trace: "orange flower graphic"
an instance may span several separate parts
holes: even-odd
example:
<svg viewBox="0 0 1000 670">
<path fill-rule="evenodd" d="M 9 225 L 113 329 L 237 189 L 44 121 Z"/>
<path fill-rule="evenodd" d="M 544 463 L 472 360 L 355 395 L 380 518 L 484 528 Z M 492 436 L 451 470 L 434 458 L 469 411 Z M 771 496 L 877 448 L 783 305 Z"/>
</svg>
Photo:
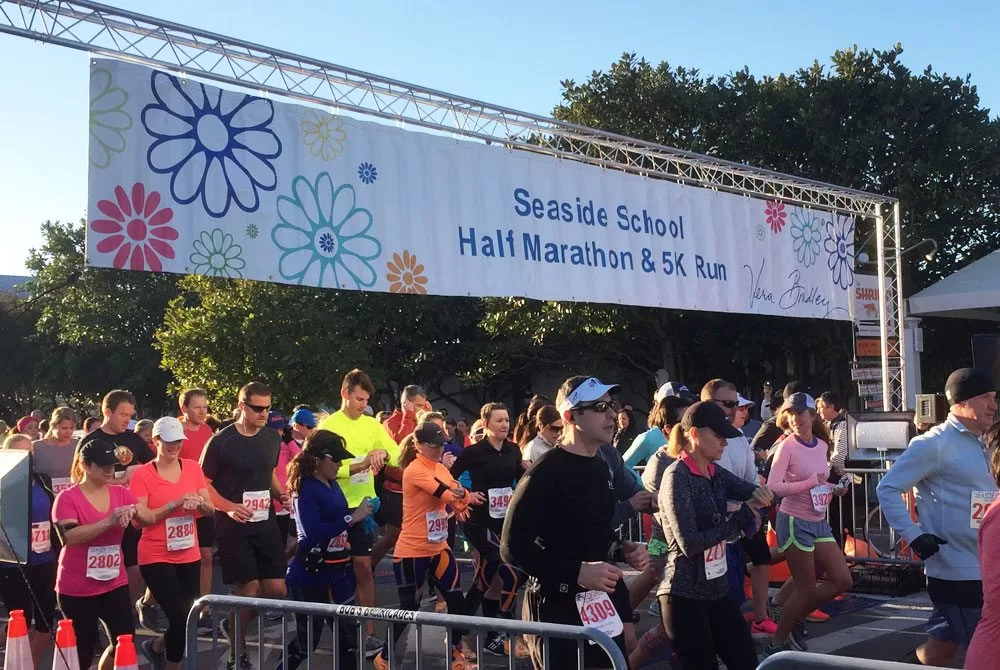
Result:
<svg viewBox="0 0 1000 670">
<path fill-rule="evenodd" d="M 401 254 L 394 252 L 392 260 L 387 263 L 387 279 L 390 283 L 389 291 L 395 293 L 426 294 L 425 285 L 428 279 L 424 275 L 424 265 L 418 264 L 416 256 L 405 250 Z"/>
</svg>

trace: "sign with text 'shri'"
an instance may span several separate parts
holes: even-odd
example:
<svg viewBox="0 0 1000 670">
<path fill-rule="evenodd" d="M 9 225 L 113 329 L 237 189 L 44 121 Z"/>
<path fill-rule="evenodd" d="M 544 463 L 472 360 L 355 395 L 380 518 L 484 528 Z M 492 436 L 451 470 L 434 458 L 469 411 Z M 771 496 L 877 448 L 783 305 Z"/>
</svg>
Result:
<svg viewBox="0 0 1000 670">
<path fill-rule="evenodd" d="M 444 295 L 505 296 L 848 320 L 854 277 L 854 220 L 842 215 L 672 183 L 544 156 L 341 117 L 327 109 L 282 103 L 118 61 L 93 60 L 90 75 L 90 156 L 87 260 L 90 265 L 130 270 L 192 273 L 342 289 Z"/>
</svg>

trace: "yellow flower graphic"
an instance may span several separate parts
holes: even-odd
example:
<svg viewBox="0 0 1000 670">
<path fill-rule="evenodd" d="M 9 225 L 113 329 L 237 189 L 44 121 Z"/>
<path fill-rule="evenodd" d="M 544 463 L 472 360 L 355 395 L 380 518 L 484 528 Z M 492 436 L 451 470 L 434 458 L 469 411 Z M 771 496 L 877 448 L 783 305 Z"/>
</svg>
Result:
<svg viewBox="0 0 1000 670">
<path fill-rule="evenodd" d="M 347 135 L 343 128 L 342 120 L 338 117 L 316 110 L 308 109 L 303 112 L 303 119 L 300 124 L 304 141 L 314 156 L 318 156 L 327 161 L 335 159 L 337 155 L 343 151 Z"/>
<path fill-rule="evenodd" d="M 387 279 L 390 283 L 389 291 L 394 293 L 427 294 L 425 286 L 427 279 L 424 275 L 424 266 L 418 263 L 416 257 L 408 251 L 404 250 L 402 256 L 398 253 L 394 253 L 392 259 L 387 264 L 388 270 Z"/>
</svg>

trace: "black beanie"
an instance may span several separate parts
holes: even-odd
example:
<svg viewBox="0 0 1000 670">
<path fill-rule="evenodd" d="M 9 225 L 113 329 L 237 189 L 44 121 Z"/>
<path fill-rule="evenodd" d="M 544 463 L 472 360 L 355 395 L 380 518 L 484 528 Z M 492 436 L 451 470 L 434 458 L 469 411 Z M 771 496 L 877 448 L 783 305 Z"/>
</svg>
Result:
<svg viewBox="0 0 1000 670">
<path fill-rule="evenodd" d="M 951 406 L 980 395 L 995 391 L 994 383 L 988 375 L 972 368 L 963 368 L 955 371 L 948 377 L 945 387 L 946 398 Z"/>
</svg>

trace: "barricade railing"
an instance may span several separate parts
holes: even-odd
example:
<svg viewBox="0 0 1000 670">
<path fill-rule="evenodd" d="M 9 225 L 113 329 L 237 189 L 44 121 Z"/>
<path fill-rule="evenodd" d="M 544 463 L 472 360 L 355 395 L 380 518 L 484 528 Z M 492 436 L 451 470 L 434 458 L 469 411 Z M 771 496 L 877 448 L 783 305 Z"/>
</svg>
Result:
<svg viewBox="0 0 1000 670">
<path fill-rule="evenodd" d="M 758 666 L 757 670 L 809 670 L 813 669 L 834 670 L 911 670 L 914 666 L 910 664 L 888 661 L 792 651 L 779 653 L 767 658 Z M 936 666 L 923 666 L 941 670 L 945 670 Z"/>
<path fill-rule="evenodd" d="M 845 496 L 835 497 L 828 510 L 828 518 L 836 536 L 844 541 L 845 550 L 852 562 L 865 563 L 917 566 L 921 563 L 894 529 L 890 526 L 883 513 L 876 494 L 876 487 L 886 472 L 887 468 L 849 468 L 844 471 L 855 479 L 852 486 Z M 911 493 L 905 500 L 907 508 L 914 517 L 914 498 Z M 850 538 L 843 535 L 846 528 Z"/>
<path fill-rule="evenodd" d="M 627 663 L 621 651 L 610 637 L 595 629 L 578 626 L 390 609 L 266 599 L 212 594 L 201 597 L 193 605 L 188 615 L 186 631 L 187 651 L 185 666 L 188 670 L 198 669 L 198 618 L 203 608 L 209 607 L 216 620 L 220 620 L 234 610 L 255 609 L 258 629 L 256 668 L 275 667 L 287 668 L 289 643 L 295 634 L 293 615 L 319 616 L 334 621 L 330 635 L 334 670 L 341 669 L 340 639 L 337 633 L 343 619 L 358 627 L 357 667 L 365 667 L 364 652 L 364 626 L 368 621 L 389 624 L 386 655 L 392 669 L 400 666 L 392 642 L 392 624 L 414 626 L 416 642 L 412 660 L 407 657 L 407 666 L 420 670 L 434 657 L 425 653 L 424 628 L 444 628 L 443 644 L 446 666 L 450 667 L 454 629 L 469 631 L 468 639 L 478 658 L 482 658 L 482 641 L 488 630 L 508 635 L 510 640 L 509 669 L 515 669 L 515 635 L 527 635 L 541 637 L 547 649 L 550 639 L 574 640 L 577 644 L 577 668 L 583 670 L 585 645 L 596 644 L 609 656 L 614 670 L 627 670 Z M 264 666 L 268 645 L 264 642 L 265 612 L 281 614 L 281 665 L 275 660 Z M 308 625 L 305 666 L 306 670 L 317 667 L 313 645 L 313 627 Z M 236 626 L 232 631 L 233 654 L 238 658 L 247 650 L 240 647 L 239 617 L 235 617 Z M 544 670 L 568 670 L 550 667 L 548 654 L 543 655 Z M 324 667 L 332 667 L 325 660 Z"/>
</svg>

